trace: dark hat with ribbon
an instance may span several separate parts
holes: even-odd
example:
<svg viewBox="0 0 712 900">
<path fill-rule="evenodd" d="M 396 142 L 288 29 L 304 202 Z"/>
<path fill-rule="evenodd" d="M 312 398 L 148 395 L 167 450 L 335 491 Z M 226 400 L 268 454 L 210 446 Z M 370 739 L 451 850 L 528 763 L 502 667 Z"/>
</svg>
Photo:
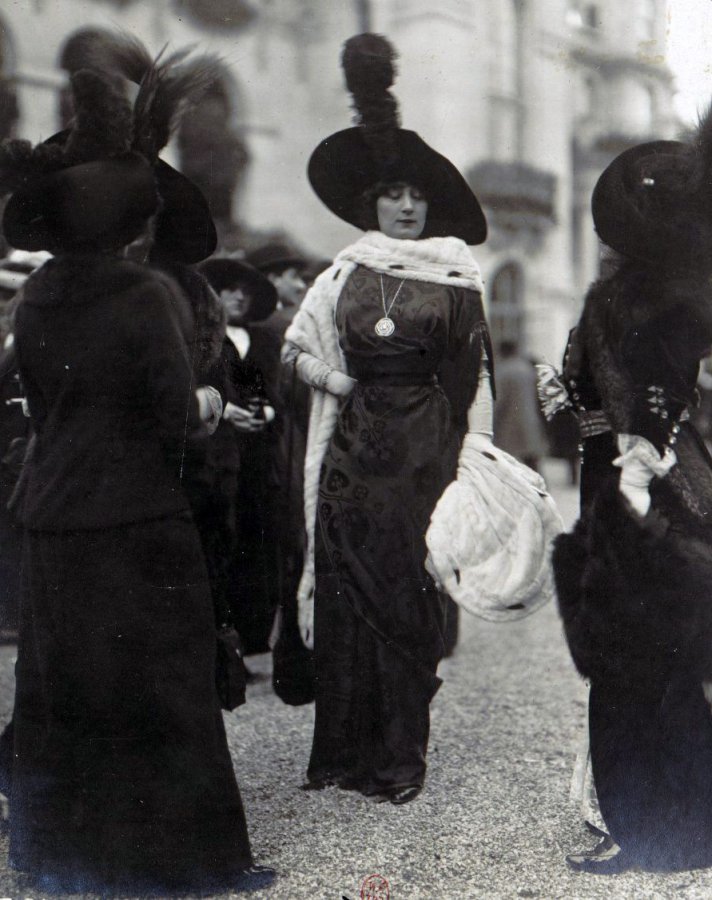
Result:
<svg viewBox="0 0 712 900">
<path fill-rule="evenodd" d="M 0 149 L 0 190 L 13 192 L 3 212 L 3 231 L 10 246 L 31 251 L 46 250 L 54 253 L 78 249 L 116 249 L 133 241 L 141 232 L 146 222 L 159 206 L 153 169 L 144 156 L 132 150 L 132 125 L 130 104 L 100 72 L 81 70 L 72 75 L 71 84 L 75 107 L 74 126 L 34 148 L 26 141 L 10 141 Z"/>
<path fill-rule="evenodd" d="M 342 219 L 359 228 L 369 228 L 376 212 L 364 208 L 368 193 L 380 185 L 396 182 L 405 182 L 419 188 L 428 200 L 427 221 L 422 237 L 456 236 L 471 245 L 483 243 L 487 235 L 487 225 L 481 206 L 465 179 L 452 162 L 429 146 L 417 133 L 399 127 L 397 104 L 389 89 L 395 78 L 395 50 L 383 36 L 372 34 L 362 34 L 349 39 L 344 46 L 342 60 L 347 86 L 352 95 L 359 125 L 333 134 L 322 141 L 313 152 L 308 165 L 308 176 L 313 189 L 329 209 Z"/>
<path fill-rule="evenodd" d="M 247 317 L 250 322 L 260 321 L 269 317 L 276 308 L 278 297 L 276 288 L 267 277 L 251 265 L 232 257 L 214 257 L 199 264 L 198 269 L 218 294 L 224 290 L 232 290 L 239 288 L 247 292 L 251 300 Z"/>
<path fill-rule="evenodd" d="M 294 251 L 291 247 L 283 243 L 274 242 L 265 245 L 249 253 L 247 258 L 249 263 L 256 269 L 263 273 L 282 271 L 288 268 L 294 268 L 300 270 L 306 267 L 307 260 Z"/>
</svg>

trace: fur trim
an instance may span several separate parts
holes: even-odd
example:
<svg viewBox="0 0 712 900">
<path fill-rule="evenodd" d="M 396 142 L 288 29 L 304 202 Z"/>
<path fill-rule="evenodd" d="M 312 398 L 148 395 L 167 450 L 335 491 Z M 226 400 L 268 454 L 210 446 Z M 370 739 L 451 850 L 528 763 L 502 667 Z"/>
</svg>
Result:
<svg viewBox="0 0 712 900">
<path fill-rule="evenodd" d="M 371 231 L 337 255 L 335 262 L 347 261 L 368 267 L 374 271 L 418 281 L 443 284 L 483 292 L 483 284 L 479 267 L 464 241 L 454 237 L 434 238 L 412 241 L 391 238 L 378 231 Z"/>
<path fill-rule="evenodd" d="M 633 514 L 618 491 L 613 486 L 599 496 L 590 514 L 578 523 L 572 534 L 558 537 L 553 558 L 560 610 L 571 654 L 578 669 L 586 678 L 612 678 L 644 690 L 668 679 L 673 669 L 685 668 L 701 680 L 712 678 L 712 559 L 707 541 L 676 533 L 662 515 L 652 512 L 643 519 Z"/>
</svg>

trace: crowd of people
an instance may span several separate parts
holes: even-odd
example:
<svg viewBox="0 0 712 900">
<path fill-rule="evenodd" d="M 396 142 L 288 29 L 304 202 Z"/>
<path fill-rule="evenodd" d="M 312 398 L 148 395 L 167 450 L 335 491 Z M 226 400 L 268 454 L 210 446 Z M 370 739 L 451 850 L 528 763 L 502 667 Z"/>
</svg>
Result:
<svg viewBox="0 0 712 900">
<path fill-rule="evenodd" d="M 304 790 L 334 786 L 399 806 L 416 800 L 425 785 L 430 701 L 440 686 L 438 663 L 455 646 L 458 604 L 498 622 L 527 616 L 556 591 L 574 663 L 590 682 L 590 757 L 598 809 L 598 846 L 567 857 L 574 869 L 610 874 L 634 867 L 676 869 L 712 865 L 712 673 L 708 588 L 712 460 L 689 420 L 699 362 L 712 345 L 710 304 L 712 124 L 703 122 L 694 142 L 653 142 L 624 152 L 602 174 L 593 196 L 594 223 L 607 252 L 607 274 L 592 286 L 566 350 L 563 373 L 543 367 L 539 389 L 546 416 L 573 415 L 583 444 L 580 521 L 567 536 L 536 467 L 548 448 L 531 364 L 512 343 L 493 348 L 486 322 L 481 274 L 469 247 L 486 241 L 488 224 L 476 196 L 453 163 L 400 123 L 393 94 L 395 50 L 384 37 L 364 33 L 345 42 L 342 62 L 358 123 L 321 140 L 308 163 L 309 184 L 329 211 L 364 233 L 329 262 L 310 261 L 285 244 L 270 243 L 248 254 L 222 253 L 207 202 L 195 185 L 160 158 L 181 110 L 204 90 L 206 62 L 182 54 L 154 60 L 137 40 L 121 35 L 102 41 L 71 80 L 74 124 L 43 143 L 8 142 L 0 150 L 4 237 L 13 250 L 0 268 L 0 287 L 7 300 L 0 338 L 0 516 L 1 630 L 18 638 L 14 715 L 0 740 L 0 787 L 10 798 L 10 862 L 44 892 L 73 893 L 251 891 L 271 884 L 277 873 L 254 861 L 220 711 L 242 702 L 251 654 L 273 652 L 273 688 L 287 704 L 315 703 L 315 726 Z"/>
</svg>

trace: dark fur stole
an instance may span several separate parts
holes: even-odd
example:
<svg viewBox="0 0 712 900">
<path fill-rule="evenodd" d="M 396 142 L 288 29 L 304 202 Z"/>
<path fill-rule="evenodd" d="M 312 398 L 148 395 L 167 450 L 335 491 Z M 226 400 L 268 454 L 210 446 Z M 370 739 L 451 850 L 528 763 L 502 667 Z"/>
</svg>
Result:
<svg viewBox="0 0 712 900">
<path fill-rule="evenodd" d="M 588 515 L 579 520 L 573 532 L 556 538 L 553 560 L 559 606 L 571 655 L 579 672 L 586 678 L 619 680 L 638 691 L 655 690 L 675 671 L 685 670 L 698 680 L 712 679 L 712 545 L 708 540 L 676 531 L 662 514 L 653 511 L 643 518 L 634 515 L 613 485 L 600 494 Z"/>
<path fill-rule="evenodd" d="M 640 404 L 647 402 L 647 396 L 641 396 L 650 385 L 663 385 L 668 396 L 683 406 L 693 399 L 698 362 L 712 346 L 712 293 L 709 287 L 711 271 L 690 267 L 684 272 L 660 271 L 631 261 L 623 263 L 612 277 L 594 282 L 587 295 L 580 324 L 576 333 L 576 340 L 583 343 L 604 409 L 616 433 L 635 433 L 641 415 Z"/>
</svg>

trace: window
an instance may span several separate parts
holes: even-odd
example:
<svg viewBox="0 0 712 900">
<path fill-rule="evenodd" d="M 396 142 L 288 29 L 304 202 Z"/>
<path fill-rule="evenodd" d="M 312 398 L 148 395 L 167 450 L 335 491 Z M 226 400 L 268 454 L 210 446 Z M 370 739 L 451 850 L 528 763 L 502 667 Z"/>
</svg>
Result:
<svg viewBox="0 0 712 900">
<path fill-rule="evenodd" d="M 502 0 L 497 6 L 497 14 L 492 21 L 490 54 L 491 64 L 490 128 L 491 152 L 496 159 L 513 160 L 519 158 L 521 147 L 522 117 L 521 90 L 521 24 L 519 18 L 519 7 L 516 0 Z"/>
<path fill-rule="evenodd" d="M 515 263 L 506 263 L 497 272 L 492 280 L 489 320 L 493 344 L 496 350 L 504 341 L 513 342 L 521 346 L 523 334 L 524 315 L 523 306 L 523 281 L 521 267 Z"/>
</svg>

